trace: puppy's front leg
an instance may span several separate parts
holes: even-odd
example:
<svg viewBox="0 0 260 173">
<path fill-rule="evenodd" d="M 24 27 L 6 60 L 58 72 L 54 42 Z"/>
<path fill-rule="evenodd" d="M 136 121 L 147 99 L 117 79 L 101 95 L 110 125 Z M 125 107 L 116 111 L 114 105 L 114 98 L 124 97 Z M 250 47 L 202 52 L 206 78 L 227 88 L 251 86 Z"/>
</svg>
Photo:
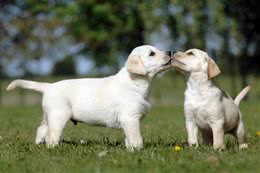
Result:
<svg viewBox="0 0 260 173">
<path fill-rule="evenodd" d="M 198 127 L 194 121 L 190 120 L 186 120 L 186 128 L 188 136 L 188 142 L 189 146 L 194 146 L 194 144 L 197 148 L 198 146 Z"/>
<path fill-rule="evenodd" d="M 140 150 L 139 149 L 143 148 L 143 140 L 140 131 L 140 120 L 137 118 L 127 118 L 122 121 L 124 122 L 121 122 L 123 130 L 124 130 L 125 136 L 126 137 L 125 142 L 127 149 L 131 150 L 129 151 L 134 151 L 134 149 Z"/>
<path fill-rule="evenodd" d="M 191 146 L 195 145 L 197 148 L 198 144 L 198 127 L 195 120 L 193 111 L 192 110 L 189 106 L 185 104 L 185 110 L 184 108 L 185 113 L 186 123 L 186 128 L 188 136 L 188 142 L 189 146 Z"/>
<path fill-rule="evenodd" d="M 214 122 L 214 123 L 210 125 L 213 133 L 213 148 L 216 149 L 221 149 L 219 150 L 225 149 L 224 140 L 224 121 L 220 120 L 216 122 Z"/>
</svg>

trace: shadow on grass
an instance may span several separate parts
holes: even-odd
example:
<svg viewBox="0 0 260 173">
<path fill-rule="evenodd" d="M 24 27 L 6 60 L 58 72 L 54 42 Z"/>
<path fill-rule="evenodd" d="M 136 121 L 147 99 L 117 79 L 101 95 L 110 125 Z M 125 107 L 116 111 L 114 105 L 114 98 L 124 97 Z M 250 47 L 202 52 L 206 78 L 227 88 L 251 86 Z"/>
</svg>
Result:
<svg viewBox="0 0 260 173">
<path fill-rule="evenodd" d="M 108 139 L 110 138 L 103 138 L 99 140 L 77 139 L 66 139 L 61 142 L 61 144 L 77 146 L 93 146 L 118 147 L 118 146 L 125 147 L 125 145 L 124 141 L 113 141 Z M 184 142 L 164 140 L 161 138 L 157 139 L 155 139 L 144 141 L 144 148 L 164 148 L 173 147 L 177 145 L 182 147 L 184 148 L 188 147 L 188 146 L 187 142 Z"/>
<path fill-rule="evenodd" d="M 79 145 L 86 146 L 99 146 L 116 147 L 122 145 L 123 145 L 125 144 L 121 141 L 111 141 L 107 138 L 102 138 L 104 139 L 96 140 L 95 140 L 80 139 L 80 140 L 78 139 L 64 140 L 63 139 L 62 144 L 64 144 L 76 146 L 81 146 Z"/>
</svg>

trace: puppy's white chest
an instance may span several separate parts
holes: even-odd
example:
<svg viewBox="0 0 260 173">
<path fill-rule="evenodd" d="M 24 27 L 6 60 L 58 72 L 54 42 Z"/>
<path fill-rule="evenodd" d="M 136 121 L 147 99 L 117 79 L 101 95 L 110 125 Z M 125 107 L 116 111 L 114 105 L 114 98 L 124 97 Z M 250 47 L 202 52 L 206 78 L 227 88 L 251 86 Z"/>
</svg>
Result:
<svg viewBox="0 0 260 173">
<path fill-rule="evenodd" d="M 202 94 L 202 93 L 195 91 L 189 90 L 185 92 L 185 105 L 189 107 L 195 111 L 199 109 L 199 108 L 204 106 L 206 105 L 208 101 L 207 96 L 203 95 Z"/>
<path fill-rule="evenodd" d="M 204 106 L 199 106 L 195 104 L 191 105 L 188 104 L 185 108 L 191 110 L 189 111 L 190 113 L 184 116 L 187 116 L 185 117 L 191 119 L 197 123 L 195 124 L 199 125 L 197 126 L 203 129 L 208 129 L 209 127 L 210 119 L 210 115 L 207 110 L 202 107 Z"/>
<path fill-rule="evenodd" d="M 212 112 L 211 108 L 214 103 L 214 100 L 208 99 L 211 98 L 207 96 L 207 94 L 200 93 L 195 91 L 186 91 L 185 96 L 185 112 L 187 112 L 185 115 L 187 119 L 191 119 L 191 120 L 195 121 L 198 126 L 199 127 L 203 129 L 209 129 L 209 124 L 211 123 L 212 119 Z"/>
</svg>

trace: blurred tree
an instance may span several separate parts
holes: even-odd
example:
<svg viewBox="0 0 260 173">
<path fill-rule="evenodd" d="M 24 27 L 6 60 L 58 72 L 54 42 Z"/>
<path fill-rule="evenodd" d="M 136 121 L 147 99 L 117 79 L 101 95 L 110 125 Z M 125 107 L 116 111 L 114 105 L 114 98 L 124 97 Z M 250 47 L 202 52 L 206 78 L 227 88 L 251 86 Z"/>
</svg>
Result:
<svg viewBox="0 0 260 173">
<path fill-rule="evenodd" d="M 65 57 L 65 59 L 61 61 L 56 62 L 55 66 L 54 67 L 53 75 L 58 76 L 74 76 L 76 75 L 75 62 L 73 61 L 73 57 L 69 56 L 67 57 Z"/>
<path fill-rule="evenodd" d="M 9 4 L 15 5 L 21 8 L 21 14 L 9 22 L 15 25 L 18 31 L 14 36 L 8 35 L 13 45 L 11 50 L 5 53 L 4 57 L 11 57 L 15 53 L 10 53 L 15 50 L 22 60 L 21 62 L 26 62 L 28 57 L 37 59 L 41 58 L 46 50 L 46 43 L 53 45 L 57 38 L 52 34 L 57 27 L 66 25 L 68 29 L 65 34 L 74 36 L 78 42 L 84 42 L 86 46 L 80 53 L 86 54 L 93 59 L 97 66 L 98 67 L 106 66 L 113 67 L 114 70 L 118 70 L 120 63 L 133 48 L 144 43 L 144 23 L 140 14 L 138 1 L 98 1 L 91 0 L 87 1 L 83 0 L 73 1 L 38 1 L 29 0 L 16 2 L 10 1 Z M 32 51 L 29 46 L 33 47 L 35 49 Z M 26 70 L 26 66 L 22 68 Z M 27 63 L 20 63 L 22 65 Z M 5 3 L 4 5 L 9 5 Z"/>
<path fill-rule="evenodd" d="M 125 55 L 129 53 L 134 47 L 144 44 L 144 23 L 139 10 L 138 5 L 138 1 L 113 0 L 108 2 L 109 1 L 99 1 L 91 0 L 87 1 L 83 0 L 79 0 L 75 2 L 76 9 L 70 26 L 70 29 L 75 36 L 78 41 L 86 43 L 86 47 L 82 52 L 87 53 L 95 60 L 97 66 L 100 67 L 104 65 L 114 66 L 114 70 L 118 70 L 119 66 L 119 62 L 120 55 Z"/>
<path fill-rule="evenodd" d="M 49 58 L 54 62 L 63 58 L 66 56 L 75 54 L 79 52 L 73 46 L 77 47 L 77 43 L 75 43 L 71 35 L 67 33 L 66 27 L 63 18 L 58 17 L 57 14 L 58 9 L 67 5 L 67 1 L 34 1 L 28 0 L 26 1 L 9 1 L 1 4 L 0 19 L 1 34 L 0 41 L 0 56 L 2 59 L 6 59 L 10 62 L 14 59 L 19 60 L 17 67 L 23 71 L 23 76 L 29 76 L 33 75 L 28 66 L 28 62 L 32 59 L 38 60 L 42 58 Z"/>
<path fill-rule="evenodd" d="M 169 0 L 161 1 L 161 6 L 164 17 L 162 20 L 164 20 L 166 24 L 170 31 L 170 35 L 174 41 L 175 49 L 173 46 L 173 50 L 180 49 L 187 49 L 195 47 L 202 49 L 206 49 L 206 37 L 208 25 L 207 2 L 206 0 L 196 1 Z"/>
<path fill-rule="evenodd" d="M 259 11 L 260 7 L 260 2 L 258 1 L 249 0 L 245 1 L 246 0 L 241 0 L 239 4 L 239 22 L 240 30 L 242 31 L 244 40 L 244 47 L 241 56 L 242 61 L 240 61 L 240 72 L 243 78 L 244 84 L 245 85 L 248 83 L 246 78 L 247 78 L 248 73 L 253 71 L 256 73 L 260 74 L 260 58 L 259 60 L 260 52 L 260 30 L 258 22 L 260 21 Z"/>
<path fill-rule="evenodd" d="M 240 33 L 241 53 L 237 56 L 239 59 L 239 71 L 243 82 L 242 86 L 248 85 L 248 80 L 247 78 L 249 73 L 253 71 L 259 74 L 260 62 L 259 58 L 260 54 L 260 29 L 258 23 L 260 20 L 260 16 L 258 15 L 258 11 L 260 8 L 260 2 L 252 0 L 238 0 L 240 1 L 232 0 L 222 0 L 225 7 L 225 13 L 228 17 L 232 17 L 236 21 L 237 27 Z"/>
<path fill-rule="evenodd" d="M 259 28 L 257 28 L 259 2 L 252 0 L 223 0 L 219 1 L 213 0 L 190 1 L 176 0 L 133 1 L 127 0 L 111 1 L 79 0 L 73 1 L 69 0 L 37 1 L 32 0 L 20 1 L 12 1 L 0 1 L 1 11 L 5 17 L 0 18 L 0 45 L 1 57 L 14 58 L 21 58 L 20 65 L 25 70 L 25 74 L 29 74 L 27 67 L 27 61 L 32 58 L 37 59 L 44 57 L 48 57 L 60 60 L 67 56 L 76 56 L 80 54 L 86 55 L 92 59 L 98 67 L 112 67 L 117 70 L 130 51 L 137 46 L 146 43 L 150 43 L 150 38 L 157 34 L 166 33 L 167 39 L 171 40 L 171 50 L 182 50 L 194 47 L 207 50 L 210 54 L 214 54 L 213 58 L 219 58 L 218 63 L 224 64 L 226 69 L 233 75 L 236 70 L 236 65 L 230 68 L 230 64 L 236 62 L 238 58 L 242 60 L 240 64 L 240 70 L 242 75 L 246 74 L 250 65 L 246 65 L 253 59 L 259 55 Z M 84 43 L 84 48 L 72 53 L 69 51 L 72 44 L 62 45 L 69 42 L 73 44 L 80 43 Z M 234 52 L 234 48 L 241 48 L 242 51 Z M 252 65 L 259 67 L 255 62 Z M 214 45 L 210 47 L 209 42 Z M 3 23 L 2 19 L 6 19 Z"/>
</svg>

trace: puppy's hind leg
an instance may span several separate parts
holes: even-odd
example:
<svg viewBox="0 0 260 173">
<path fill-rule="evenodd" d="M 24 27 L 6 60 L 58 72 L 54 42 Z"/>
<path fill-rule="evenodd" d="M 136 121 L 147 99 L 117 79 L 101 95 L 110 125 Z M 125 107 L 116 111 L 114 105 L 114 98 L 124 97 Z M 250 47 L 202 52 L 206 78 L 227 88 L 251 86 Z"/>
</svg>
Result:
<svg viewBox="0 0 260 173">
<path fill-rule="evenodd" d="M 244 149 L 248 148 L 248 145 L 246 139 L 246 135 L 244 127 L 242 120 L 240 120 L 240 121 L 237 128 L 235 132 L 235 135 L 238 141 L 239 147 L 239 149 Z"/>
<path fill-rule="evenodd" d="M 48 130 L 46 138 L 46 143 L 48 147 L 53 147 L 59 144 L 62 133 L 64 128 L 69 120 L 70 120 L 71 116 L 70 110 L 67 109 L 67 110 L 63 108 L 63 110 L 54 110 L 49 113 L 48 114 Z"/>
<path fill-rule="evenodd" d="M 41 144 L 45 142 L 46 134 L 47 136 L 48 126 L 46 116 L 44 113 L 43 118 L 43 119 L 40 126 L 38 127 L 35 141 L 36 144 Z"/>
</svg>

